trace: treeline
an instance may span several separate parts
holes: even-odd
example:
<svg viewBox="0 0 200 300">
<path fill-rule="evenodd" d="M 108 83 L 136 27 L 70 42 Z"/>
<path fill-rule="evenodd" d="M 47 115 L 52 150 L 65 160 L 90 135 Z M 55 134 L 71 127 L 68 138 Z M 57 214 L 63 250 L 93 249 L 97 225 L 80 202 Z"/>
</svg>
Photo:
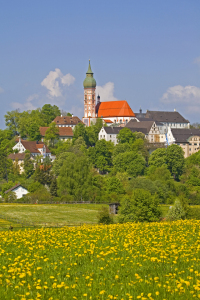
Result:
<svg viewBox="0 0 200 300">
<path fill-rule="evenodd" d="M 53 163 L 47 158 L 41 163 L 40 157 L 36 158 L 36 169 L 33 168 L 33 160 L 30 159 L 30 153 L 26 154 L 23 174 L 19 174 L 19 166 L 6 159 L 7 155 L 12 152 L 12 148 L 14 144 L 13 134 L 20 132 L 25 134 L 27 138 L 32 139 L 35 135 L 31 135 L 28 122 L 22 126 L 22 121 L 27 112 L 23 112 L 15 123 L 15 118 L 11 121 L 12 117 L 8 118 L 9 112 L 5 117 L 8 129 L 0 131 L 0 151 L 2 159 L 0 160 L 1 180 L 0 188 L 3 196 L 5 191 L 18 182 L 19 182 L 31 192 L 21 201 L 38 202 L 50 201 L 61 202 L 88 201 L 97 203 L 119 202 L 125 199 L 131 199 L 138 189 L 141 195 L 148 195 L 155 203 L 166 204 L 173 204 L 175 200 L 181 199 L 182 202 L 190 204 L 200 204 L 200 153 L 198 152 L 185 160 L 182 148 L 177 145 L 172 145 L 166 148 L 157 149 L 149 155 L 149 144 L 142 133 L 133 133 L 127 128 L 123 128 L 118 135 L 118 143 L 115 147 L 112 142 L 107 142 L 104 140 L 98 140 L 98 134 L 103 124 L 100 118 L 96 124 L 89 127 L 79 124 L 74 128 L 74 136 L 72 141 L 53 143 L 49 143 L 50 151 L 57 156 Z M 56 111 L 55 114 L 51 113 L 42 118 L 45 125 L 49 125 L 57 114 L 55 107 L 51 107 L 51 112 Z M 43 108 L 37 112 L 28 112 L 30 118 L 34 119 L 33 114 L 44 114 Z M 15 201 L 12 194 L 11 198 L 7 197 L 7 201 Z M 6 181 L 8 177 L 8 184 Z"/>
</svg>

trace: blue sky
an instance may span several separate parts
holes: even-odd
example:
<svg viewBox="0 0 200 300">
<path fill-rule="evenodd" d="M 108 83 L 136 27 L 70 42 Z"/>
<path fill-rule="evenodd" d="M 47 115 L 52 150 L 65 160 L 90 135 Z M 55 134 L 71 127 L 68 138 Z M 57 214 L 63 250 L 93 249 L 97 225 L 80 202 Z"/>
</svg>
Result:
<svg viewBox="0 0 200 300">
<path fill-rule="evenodd" d="M 118 100 L 127 100 L 134 112 L 138 112 L 139 108 L 153 110 L 171 110 L 175 108 L 193 123 L 199 121 L 200 101 L 200 0 L 170 0 L 166 1 L 154 0 L 129 0 L 120 1 L 114 0 L 88 1 L 73 0 L 75 1 L 54 0 L 42 1 L 9 0 L 1 2 L 0 19 L 0 99 L 1 103 L 0 120 L 0 128 L 4 128 L 4 114 L 8 111 L 19 108 L 21 111 L 41 107 L 46 103 L 56 104 L 62 109 L 69 111 L 80 117 L 83 117 L 83 82 L 88 66 L 88 59 L 91 58 L 91 64 L 102 101 Z"/>
</svg>

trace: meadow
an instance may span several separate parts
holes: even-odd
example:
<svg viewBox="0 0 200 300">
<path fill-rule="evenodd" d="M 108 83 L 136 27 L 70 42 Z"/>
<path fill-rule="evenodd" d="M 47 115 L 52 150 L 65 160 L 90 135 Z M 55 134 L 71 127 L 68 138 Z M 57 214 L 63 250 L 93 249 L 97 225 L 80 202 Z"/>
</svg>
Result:
<svg viewBox="0 0 200 300">
<path fill-rule="evenodd" d="M 26 204 L 0 203 L 0 218 L 7 220 L 14 220 L 24 224 L 24 226 L 30 224 L 34 224 L 37 226 L 60 226 L 67 225 L 94 224 L 98 222 L 97 215 L 102 206 L 109 206 L 106 204 L 44 204 Z M 162 205 L 161 208 L 164 217 L 167 213 L 170 205 Z M 117 223 L 117 215 L 113 218 Z"/>
<path fill-rule="evenodd" d="M 20 221 L 18 222 L 33 223 L 39 225 L 55 226 L 59 225 L 61 226 L 65 224 L 92 224 L 97 223 L 97 216 L 98 210 L 102 208 L 102 204 L 49 204 L 0 204 L 0 217 L 4 219 L 14 219 Z M 104 204 L 104 206 L 109 206 Z"/>
<path fill-rule="evenodd" d="M 19 230 L 14 232 L 8 231 L 0 232 L 0 291 L 1 299 L 29 300 L 34 299 L 56 300 L 65 299 L 118 299 L 122 300 L 141 299 L 167 299 L 200 299 L 200 221 L 186 221 L 151 223 L 132 223 L 108 225 L 86 225 L 78 227 L 50 228 L 45 228 L 30 230 Z"/>
</svg>

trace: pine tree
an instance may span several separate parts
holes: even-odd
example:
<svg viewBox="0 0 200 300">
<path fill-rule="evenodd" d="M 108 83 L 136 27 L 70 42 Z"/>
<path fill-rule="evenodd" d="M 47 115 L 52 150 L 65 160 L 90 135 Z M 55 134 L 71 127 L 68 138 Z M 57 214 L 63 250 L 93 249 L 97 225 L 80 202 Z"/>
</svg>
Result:
<svg viewBox="0 0 200 300">
<path fill-rule="evenodd" d="M 50 191 L 51 195 L 56 197 L 57 195 L 57 181 L 55 176 L 52 180 L 50 187 Z"/>
</svg>

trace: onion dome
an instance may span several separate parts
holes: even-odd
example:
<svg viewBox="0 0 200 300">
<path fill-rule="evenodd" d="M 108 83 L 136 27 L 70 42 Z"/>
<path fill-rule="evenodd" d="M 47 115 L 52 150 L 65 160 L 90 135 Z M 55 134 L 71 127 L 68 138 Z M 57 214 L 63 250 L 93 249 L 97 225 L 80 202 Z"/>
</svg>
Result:
<svg viewBox="0 0 200 300">
<path fill-rule="evenodd" d="M 86 77 L 83 83 L 84 88 L 95 88 L 96 86 L 96 81 L 93 77 L 93 73 L 91 69 L 90 61 L 89 59 L 89 64 L 88 71 L 86 73 Z"/>
</svg>

